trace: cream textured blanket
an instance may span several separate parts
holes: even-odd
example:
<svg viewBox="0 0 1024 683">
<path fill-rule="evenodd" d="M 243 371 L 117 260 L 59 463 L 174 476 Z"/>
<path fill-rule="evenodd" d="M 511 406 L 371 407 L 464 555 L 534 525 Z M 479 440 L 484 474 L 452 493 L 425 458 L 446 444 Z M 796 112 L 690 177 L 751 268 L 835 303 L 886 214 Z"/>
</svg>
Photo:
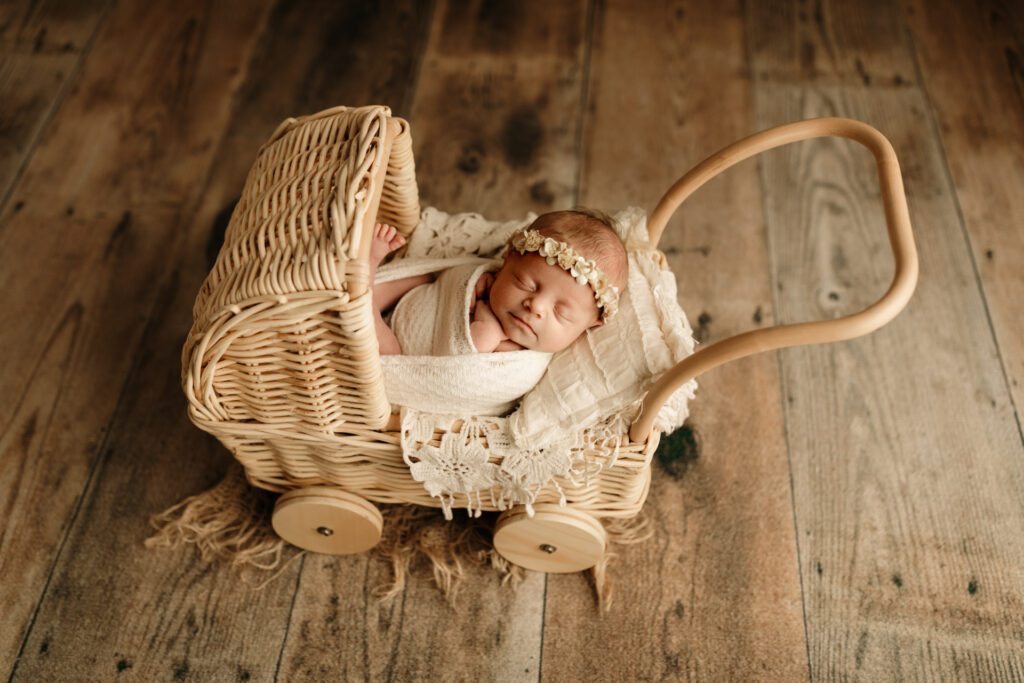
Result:
<svg viewBox="0 0 1024 683">
<path fill-rule="evenodd" d="M 500 267 L 500 261 L 482 258 L 464 257 L 455 259 L 402 259 L 380 267 L 375 282 L 382 282 L 425 273 L 439 272 L 435 281 L 414 288 L 398 302 L 391 317 L 391 325 L 403 350 L 402 355 L 382 357 L 385 391 L 392 405 L 434 412 L 491 416 L 505 415 L 515 407 L 519 399 L 539 382 L 553 354 L 529 350 L 488 353 L 478 353 L 471 339 L 469 310 L 474 298 L 475 285 L 482 274 Z"/>
</svg>

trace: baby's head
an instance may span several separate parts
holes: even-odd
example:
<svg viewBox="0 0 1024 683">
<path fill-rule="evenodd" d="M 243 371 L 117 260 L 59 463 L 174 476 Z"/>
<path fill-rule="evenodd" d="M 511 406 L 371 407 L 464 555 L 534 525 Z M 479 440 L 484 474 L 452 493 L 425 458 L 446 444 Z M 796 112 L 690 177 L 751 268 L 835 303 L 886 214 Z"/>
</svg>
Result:
<svg viewBox="0 0 1024 683">
<path fill-rule="evenodd" d="M 541 215 L 525 230 L 513 233 L 502 267 L 497 273 L 489 295 L 490 306 L 508 337 L 523 347 L 540 351 L 556 352 L 566 348 L 589 328 L 602 325 L 615 311 L 619 295 L 625 287 L 628 264 L 625 248 L 606 215 L 590 210 L 552 212 Z M 577 262 L 576 257 L 582 257 L 586 262 Z"/>
</svg>

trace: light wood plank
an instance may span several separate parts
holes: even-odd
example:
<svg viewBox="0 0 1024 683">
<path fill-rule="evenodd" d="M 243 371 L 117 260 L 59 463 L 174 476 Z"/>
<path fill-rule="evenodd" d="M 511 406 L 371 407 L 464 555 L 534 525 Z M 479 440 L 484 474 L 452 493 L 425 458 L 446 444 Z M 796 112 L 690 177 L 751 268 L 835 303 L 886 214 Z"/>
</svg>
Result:
<svg viewBox="0 0 1024 683">
<path fill-rule="evenodd" d="M 815 678 L 1017 680 L 1024 671 L 1024 653 L 1020 646 L 1024 511 L 1020 505 L 1022 449 L 1006 385 L 962 233 L 939 145 L 926 124 L 928 104 L 916 84 L 784 85 L 757 82 L 758 127 L 818 116 L 841 115 L 869 122 L 890 138 L 901 160 L 921 262 L 920 281 L 912 303 L 892 324 L 866 337 L 837 344 L 786 350 L 781 353 L 787 399 L 787 430 L 790 442 L 812 673 Z M 836 317 L 861 310 L 881 296 L 891 280 L 892 264 L 871 155 L 852 142 L 830 140 L 809 143 L 764 155 L 763 172 L 781 321 L 790 322 Z M 901 22 L 881 26 L 887 35 L 848 49 L 864 51 L 865 59 L 901 72 L 910 59 Z M 769 51 L 754 50 L 755 68 L 797 80 L 798 74 Z M 771 22 L 751 25 L 756 34 L 785 34 L 793 27 Z M 836 72 L 826 81 L 848 83 L 848 74 Z M 878 8 L 861 6 L 851 11 L 870 13 Z"/>
<path fill-rule="evenodd" d="M 108 448 L 106 430 L 158 291 L 153 285 L 172 267 L 166 256 L 180 229 L 184 205 L 194 202 L 227 117 L 237 74 L 248 59 L 260 21 L 258 5 L 248 15 L 229 5 L 191 7 L 178 2 L 126 4 L 111 16 L 96 41 L 77 88 L 68 99 L 18 185 L 4 220 L 4 249 L 0 251 L 0 284 L 5 292 L 0 320 L 0 347 L 6 352 L 0 394 L 8 398 L 0 415 L 0 500 L 4 501 L 4 524 L 0 526 L 0 572 L 18 580 L 0 582 L 0 599 L 6 615 L 0 624 L 0 657 L 7 675 L 12 669 L 91 471 Z M 27 653 L 36 657 L 48 631 L 43 627 Z M 117 564 L 97 549 L 93 558 L 116 572 Z M 60 631 L 60 641 L 70 646 L 69 631 Z M 85 638 L 74 645 L 84 652 L 90 648 Z M 56 603 L 73 598 L 57 593 Z"/>
<path fill-rule="evenodd" d="M 766 124 L 837 113 L 868 122 L 885 132 L 910 171 L 904 174 L 921 262 L 920 282 L 911 304 L 893 323 L 866 337 L 837 344 L 783 351 L 782 358 L 788 402 L 787 412 L 812 664 L 815 678 L 861 674 L 870 679 L 933 669 L 942 678 L 962 680 L 1013 680 L 1024 672 L 1024 650 L 1020 646 L 1024 584 L 1024 511 L 1020 505 L 1022 449 L 1005 383 L 942 167 L 941 150 L 917 123 L 926 105 L 917 90 L 888 92 L 760 87 L 759 120 Z M 779 314 L 786 323 L 831 317 L 860 311 L 883 294 L 893 272 L 869 154 L 850 143 L 821 142 L 766 158 L 763 169 L 770 202 L 768 213 L 779 282 Z"/>
<path fill-rule="evenodd" d="M 474 211 L 493 219 L 506 219 L 571 205 L 577 168 L 576 139 L 581 87 L 586 4 L 440 2 L 434 11 L 410 118 L 423 205 L 451 212 Z M 309 558 L 298 593 L 281 670 L 282 679 L 359 680 L 536 680 L 539 670 L 545 577 L 534 573 L 516 590 L 502 587 L 494 571 L 468 566 L 452 609 L 447 605 L 431 578 L 422 578 L 422 568 L 394 604 L 382 607 L 364 593 L 390 579 L 390 566 L 374 560 L 369 566 L 326 558 Z M 456 510 L 454 526 L 467 523 L 465 512 Z"/>
<path fill-rule="evenodd" d="M 765 354 L 720 368 L 701 378 L 689 421 L 660 451 L 668 464 L 654 463 L 654 482 L 643 512 L 651 519 L 654 536 L 642 545 L 624 546 L 609 573 L 617 592 L 610 613 L 595 618 L 589 587 L 578 576 L 550 576 L 546 609 L 543 675 L 549 680 L 802 680 L 808 672 L 777 364 L 773 355 Z M 650 211 L 677 177 L 721 147 L 753 132 L 751 85 L 747 72 L 741 3 L 675 3 L 663 6 L 610 1 L 596 16 L 586 126 L 582 203 L 612 210 L 636 204 Z M 747 163 L 711 183 L 688 201 L 669 225 L 661 243 L 677 276 L 680 302 L 703 344 L 773 323 L 770 271 L 756 167 Z M 681 440 L 694 433 L 700 442 L 684 451 Z"/>
<path fill-rule="evenodd" d="M 1020 316 L 1024 292 L 1024 197 L 1020 192 L 1024 177 L 1024 9 L 1018 4 L 993 1 L 966 5 L 954 2 L 907 2 L 905 10 L 921 70 L 922 84 L 929 97 L 969 239 L 971 252 L 980 276 L 986 307 L 998 341 L 1000 357 L 1009 381 L 1019 421 L 1024 405 L 1024 316 Z"/>
</svg>

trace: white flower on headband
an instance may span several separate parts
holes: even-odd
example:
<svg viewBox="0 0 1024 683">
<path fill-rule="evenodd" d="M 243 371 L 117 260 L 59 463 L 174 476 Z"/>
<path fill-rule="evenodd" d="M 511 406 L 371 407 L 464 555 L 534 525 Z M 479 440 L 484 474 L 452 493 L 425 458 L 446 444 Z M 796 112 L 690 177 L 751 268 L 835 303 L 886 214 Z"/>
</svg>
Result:
<svg viewBox="0 0 1024 683">
<path fill-rule="evenodd" d="M 548 265 L 556 265 L 566 271 L 581 285 L 588 285 L 594 292 L 596 303 L 600 311 L 602 320 L 607 321 L 616 313 L 619 294 L 618 288 L 610 284 L 607 277 L 597 266 L 596 262 L 579 255 L 569 244 L 543 235 L 536 230 L 524 228 L 513 233 L 509 243 L 521 254 L 535 251 L 544 258 Z"/>
</svg>

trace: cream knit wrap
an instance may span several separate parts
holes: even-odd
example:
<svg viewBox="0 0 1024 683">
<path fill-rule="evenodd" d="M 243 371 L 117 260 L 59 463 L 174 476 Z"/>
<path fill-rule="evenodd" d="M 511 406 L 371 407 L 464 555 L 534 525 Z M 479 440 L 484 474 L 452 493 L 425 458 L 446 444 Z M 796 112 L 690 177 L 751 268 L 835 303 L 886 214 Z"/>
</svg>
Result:
<svg viewBox="0 0 1024 683">
<path fill-rule="evenodd" d="M 469 310 L 474 298 L 476 283 L 482 274 L 499 268 L 502 261 L 480 258 L 465 257 L 456 259 L 405 259 L 380 267 L 376 283 L 424 273 L 440 272 L 435 280 L 410 290 L 396 305 L 391 318 L 391 325 L 402 349 L 402 355 L 381 357 L 385 388 L 389 401 L 394 405 L 436 412 L 497 416 L 506 414 L 514 408 L 518 400 L 535 386 L 544 374 L 552 354 L 529 350 L 487 353 L 478 353 L 471 339 Z"/>
<path fill-rule="evenodd" d="M 433 282 L 416 287 L 401 298 L 395 307 L 391 320 L 391 326 L 399 341 L 404 355 L 456 356 L 477 352 L 470 333 L 469 309 L 473 302 L 475 284 L 484 272 L 493 268 L 490 261 L 478 265 L 473 263 L 449 268 L 440 272 Z"/>
</svg>

